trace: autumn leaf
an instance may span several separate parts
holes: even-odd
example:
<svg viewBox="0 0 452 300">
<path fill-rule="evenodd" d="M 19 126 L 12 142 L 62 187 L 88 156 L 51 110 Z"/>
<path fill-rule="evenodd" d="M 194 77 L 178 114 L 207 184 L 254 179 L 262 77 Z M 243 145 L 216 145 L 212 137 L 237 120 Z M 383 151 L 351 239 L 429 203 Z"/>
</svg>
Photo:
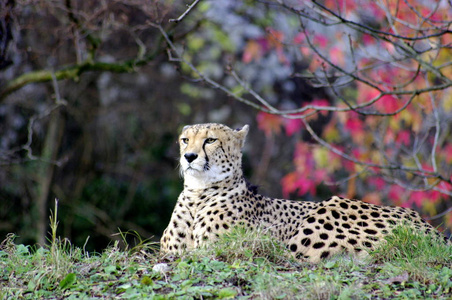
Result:
<svg viewBox="0 0 452 300">
<path fill-rule="evenodd" d="M 284 198 L 288 198 L 291 192 L 292 194 L 296 189 L 297 174 L 294 172 L 288 174 L 281 179 L 282 190 Z"/>
<path fill-rule="evenodd" d="M 260 112 L 257 116 L 258 127 L 268 136 L 272 134 L 279 134 L 284 123 L 284 119 L 281 117 L 277 115 L 269 114 L 264 112 Z"/>
<path fill-rule="evenodd" d="M 284 124 L 285 131 L 287 136 L 291 136 L 297 132 L 298 132 L 304 127 L 303 122 L 299 119 L 287 119 Z"/>
<path fill-rule="evenodd" d="M 276 49 L 282 49 L 283 45 L 282 42 L 284 40 L 284 36 L 283 32 L 275 30 L 271 28 L 267 28 L 267 32 L 268 32 L 267 36 L 270 46 Z"/>
<path fill-rule="evenodd" d="M 441 199 L 443 195 L 443 194 L 435 190 L 429 190 L 428 193 L 428 201 L 423 202 L 425 203 L 428 202 L 433 204 L 439 202 Z"/>
<path fill-rule="evenodd" d="M 283 189 L 283 196 L 287 198 L 289 197 L 291 193 L 297 192 L 297 194 L 301 196 L 309 193 L 315 196 L 316 192 L 316 185 L 313 180 L 304 176 L 304 175 L 297 172 L 292 172 L 283 177 L 281 182 Z"/>
<path fill-rule="evenodd" d="M 262 56 L 262 52 L 261 47 L 258 42 L 254 41 L 256 40 L 250 40 L 246 45 L 243 53 L 242 60 L 246 65 L 254 60 L 259 60 Z"/>
<path fill-rule="evenodd" d="M 364 35 L 363 33 L 362 40 L 363 44 L 366 46 L 374 45 L 376 42 L 375 38 L 374 38 L 369 34 L 365 33 Z"/>
<path fill-rule="evenodd" d="M 326 107 L 330 106 L 330 104 L 328 100 L 324 98 L 319 99 L 317 98 L 310 102 L 310 104 L 313 106 L 322 107 Z M 328 115 L 328 111 L 324 110 L 320 110 L 319 113 L 325 116 Z"/>
<path fill-rule="evenodd" d="M 271 48 L 275 49 L 278 56 L 280 62 L 285 64 L 289 63 L 289 61 L 286 57 L 284 53 L 283 43 L 284 37 L 284 36 L 283 32 L 275 30 L 271 28 L 268 28 L 267 31 L 268 33 L 266 38 L 267 38 L 268 43 Z"/>
<path fill-rule="evenodd" d="M 412 207 L 413 204 L 417 206 L 418 207 L 422 207 L 422 203 L 427 199 L 428 199 L 428 193 L 425 191 L 413 191 L 409 197 L 404 201 L 403 206 L 408 207 Z"/>
<path fill-rule="evenodd" d="M 376 103 L 375 105 L 379 110 L 380 111 L 384 113 L 393 113 L 397 111 L 402 105 L 401 100 L 392 95 L 383 95 Z"/>
<path fill-rule="evenodd" d="M 444 181 L 442 181 L 442 182 L 438 184 L 438 187 L 443 190 L 448 192 L 452 192 L 452 184 Z M 449 197 L 446 195 L 441 194 L 444 199 L 448 199 Z M 452 175 L 450 179 L 452 182 Z"/>
<path fill-rule="evenodd" d="M 358 5 L 356 1 L 354 0 L 326 0 L 325 3 L 326 6 L 330 8 L 334 9 L 339 12 L 343 12 L 344 8 L 345 9 L 348 11 L 354 11 L 357 9 Z"/>
<path fill-rule="evenodd" d="M 351 117 L 345 121 L 345 129 L 349 131 L 354 142 L 358 144 L 362 142 L 365 134 L 363 121 L 362 121 L 356 117 L 353 117 L 353 115 L 350 115 Z"/>
<path fill-rule="evenodd" d="M 323 132 L 323 136 L 326 141 L 330 143 L 339 141 L 340 139 L 340 133 L 337 127 L 337 123 L 336 120 L 332 120 L 326 125 Z"/>
<path fill-rule="evenodd" d="M 325 35 L 319 34 L 318 34 L 314 36 L 313 42 L 319 46 L 320 48 L 325 49 L 328 45 L 328 39 Z"/>
<path fill-rule="evenodd" d="M 397 143 L 407 146 L 409 146 L 411 141 L 411 131 L 407 130 L 403 130 L 399 132 L 398 132 L 396 140 Z"/>
<path fill-rule="evenodd" d="M 316 163 L 316 166 L 320 168 L 327 168 L 329 169 L 331 165 L 330 163 L 328 154 L 329 152 L 326 148 L 320 147 L 315 147 L 312 152 L 313 152 L 313 157 Z"/>
</svg>

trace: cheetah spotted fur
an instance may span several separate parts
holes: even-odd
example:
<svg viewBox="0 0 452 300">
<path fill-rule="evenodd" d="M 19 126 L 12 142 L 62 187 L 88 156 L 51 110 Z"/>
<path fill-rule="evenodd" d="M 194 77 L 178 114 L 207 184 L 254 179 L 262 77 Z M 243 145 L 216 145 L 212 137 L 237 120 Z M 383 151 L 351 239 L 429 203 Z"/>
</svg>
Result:
<svg viewBox="0 0 452 300">
<path fill-rule="evenodd" d="M 168 226 L 165 230 L 161 239 L 161 252 L 166 253 L 178 253 L 201 246 L 208 241 L 213 241 L 222 233 L 239 223 L 252 228 L 260 227 L 267 228 L 271 234 L 286 245 L 297 259 L 304 261 L 317 262 L 322 259 L 343 251 L 358 254 L 364 254 L 375 246 L 395 225 L 408 222 L 415 230 L 427 233 L 431 232 L 439 236 L 439 232 L 420 217 L 418 213 L 408 208 L 372 205 L 358 200 L 347 199 L 335 196 L 325 201 L 317 202 L 274 199 L 260 195 L 248 184 L 243 175 L 241 161 L 242 155 L 241 151 L 249 129 L 248 125 L 235 130 L 221 124 L 199 124 L 184 127 L 179 139 L 181 172 L 184 178 L 184 188 L 178 199 Z"/>
</svg>

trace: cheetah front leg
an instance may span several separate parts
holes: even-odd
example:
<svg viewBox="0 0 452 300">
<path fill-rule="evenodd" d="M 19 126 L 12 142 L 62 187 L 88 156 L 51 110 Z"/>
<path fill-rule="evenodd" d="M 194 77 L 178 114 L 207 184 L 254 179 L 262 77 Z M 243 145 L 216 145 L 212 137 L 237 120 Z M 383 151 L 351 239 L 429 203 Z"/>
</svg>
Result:
<svg viewBox="0 0 452 300">
<path fill-rule="evenodd" d="M 160 242 L 161 246 L 160 250 L 164 253 L 181 253 L 186 249 L 190 249 L 194 247 L 193 234 L 193 217 L 183 193 L 179 197 L 173 212 L 169 223 L 163 234 Z"/>
</svg>

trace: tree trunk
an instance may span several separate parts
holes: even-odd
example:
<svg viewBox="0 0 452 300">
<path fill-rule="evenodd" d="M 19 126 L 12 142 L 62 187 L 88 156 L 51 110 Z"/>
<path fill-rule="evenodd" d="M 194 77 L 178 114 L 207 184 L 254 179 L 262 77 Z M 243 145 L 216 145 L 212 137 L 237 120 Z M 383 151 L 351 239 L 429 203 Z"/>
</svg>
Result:
<svg viewBox="0 0 452 300">
<path fill-rule="evenodd" d="M 38 217 L 36 223 L 36 240 L 39 245 L 44 245 L 46 241 L 46 230 L 49 222 L 47 205 L 49 195 L 57 156 L 61 141 L 64 124 L 58 109 L 51 113 L 49 123 L 47 134 L 43 148 L 38 176 L 38 195 L 36 205 Z"/>
</svg>

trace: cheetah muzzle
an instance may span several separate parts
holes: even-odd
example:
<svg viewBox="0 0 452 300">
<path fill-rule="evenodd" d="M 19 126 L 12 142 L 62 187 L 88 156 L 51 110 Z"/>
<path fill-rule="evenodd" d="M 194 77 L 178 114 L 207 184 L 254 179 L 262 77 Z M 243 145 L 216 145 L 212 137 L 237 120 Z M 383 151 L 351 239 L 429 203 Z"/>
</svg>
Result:
<svg viewBox="0 0 452 300">
<path fill-rule="evenodd" d="M 185 250 L 199 247 L 208 241 L 214 241 L 219 235 L 235 225 L 242 224 L 251 228 L 261 227 L 268 228 L 271 234 L 287 246 L 297 259 L 314 262 L 343 251 L 360 254 L 375 247 L 391 230 L 397 224 L 407 223 L 419 232 L 431 233 L 440 236 L 439 232 L 420 217 L 418 213 L 410 209 L 399 207 L 379 206 L 356 200 L 346 199 L 336 196 L 320 202 L 298 201 L 271 198 L 260 195 L 246 183 L 242 170 L 242 148 L 249 129 L 248 125 L 235 130 L 220 124 L 199 124 L 184 127 L 179 139 L 181 173 L 184 178 L 184 188 L 178 199 L 169 224 L 163 234 L 161 241 L 161 252 L 166 253 L 180 253 Z"/>
</svg>

